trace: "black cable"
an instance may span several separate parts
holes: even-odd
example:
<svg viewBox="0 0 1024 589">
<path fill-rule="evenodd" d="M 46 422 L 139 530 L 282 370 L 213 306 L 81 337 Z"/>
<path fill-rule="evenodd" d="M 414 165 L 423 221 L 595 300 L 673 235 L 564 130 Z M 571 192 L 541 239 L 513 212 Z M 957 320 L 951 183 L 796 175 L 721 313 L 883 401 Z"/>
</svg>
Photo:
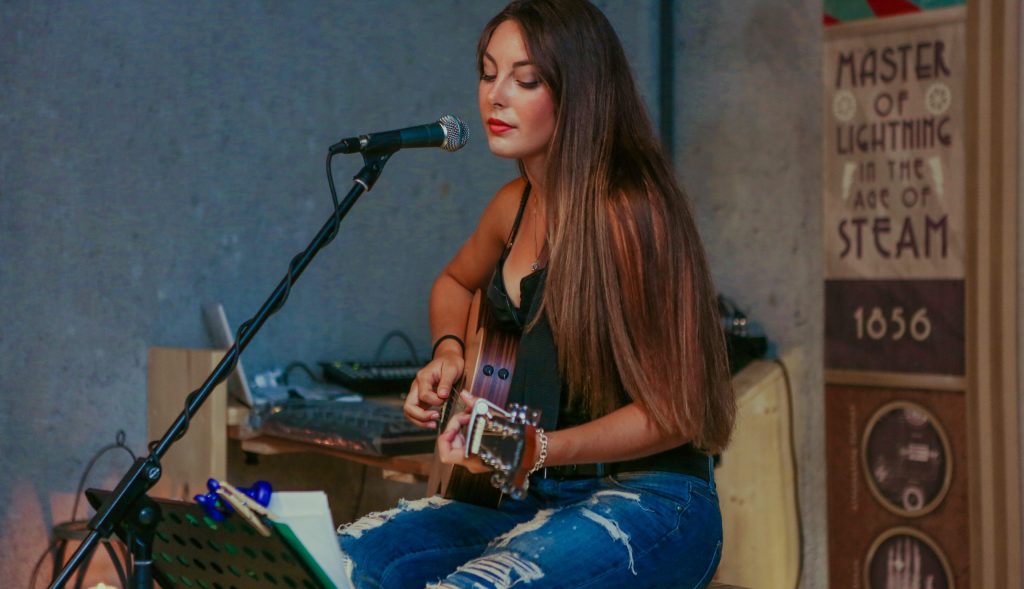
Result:
<svg viewBox="0 0 1024 589">
<path fill-rule="evenodd" d="M 793 466 L 795 513 L 797 519 L 798 541 L 798 561 L 797 576 L 794 589 L 800 586 L 802 577 L 804 557 L 804 545 L 805 541 L 800 506 L 798 467 L 794 432 L 795 428 L 793 402 L 793 389 L 788 369 L 781 359 L 777 358 L 772 360 L 779 365 L 782 371 L 786 387 L 788 402 L 788 408 L 790 453 Z"/>
<path fill-rule="evenodd" d="M 126 435 L 124 430 L 118 430 L 115 437 L 115 443 L 103 447 L 94 455 L 85 468 L 80 478 L 76 492 L 71 514 L 70 522 L 75 522 L 79 503 L 89 474 L 99 459 L 110 450 L 123 449 L 130 455 L 133 462 L 137 457 L 125 443 Z M 30 579 L 29 588 L 34 589 L 39 570 L 48 555 L 52 555 L 56 558 L 54 551 L 60 540 L 55 537 L 41 555 L 34 566 Z M 119 566 L 116 562 L 114 566 Z"/>
<path fill-rule="evenodd" d="M 323 383 L 323 379 L 318 378 L 309 366 L 302 362 L 297 361 L 289 364 L 284 370 L 281 378 L 282 384 L 286 386 L 289 385 L 289 375 L 294 369 L 299 368 L 309 376 L 312 381 L 319 384 Z"/>
<path fill-rule="evenodd" d="M 384 350 L 389 341 L 396 337 L 402 340 L 406 345 L 409 351 L 412 361 L 417 365 L 422 364 L 416 352 L 415 347 L 409 336 L 400 330 L 393 330 L 384 336 L 376 351 L 374 358 L 375 363 L 380 361 Z"/>
<path fill-rule="evenodd" d="M 325 244 L 329 244 L 335 238 L 339 231 L 341 219 L 340 204 L 337 195 L 333 178 L 333 173 L 331 165 L 332 158 L 335 154 L 328 150 L 328 154 L 326 162 L 326 174 L 334 208 L 335 225 Z"/>
<path fill-rule="evenodd" d="M 100 457 L 108 451 L 120 448 L 125 450 L 130 456 L 133 462 L 136 458 L 135 454 L 125 444 L 126 435 L 124 430 L 118 430 L 115 436 L 115 443 L 101 448 L 94 456 L 87 465 L 80 479 L 77 489 L 71 515 L 71 521 L 75 521 L 77 510 L 84 488 L 85 483 L 91 470 Z"/>
</svg>

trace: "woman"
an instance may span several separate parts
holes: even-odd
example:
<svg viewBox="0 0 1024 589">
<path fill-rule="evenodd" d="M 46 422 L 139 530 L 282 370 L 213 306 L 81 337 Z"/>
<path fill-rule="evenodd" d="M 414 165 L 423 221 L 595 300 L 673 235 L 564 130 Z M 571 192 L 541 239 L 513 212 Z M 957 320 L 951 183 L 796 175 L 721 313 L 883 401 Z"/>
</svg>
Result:
<svg viewBox="0 0 1024 589">
<path fill-rule="evenodd" d="M 517 159 L 522 175 L 499 190 L 483 214 L 478 227 L 435 282 L 429 303 L 435 355 L 413 384 L 405 404 L 406 417 L 423 427 L 436 427 L 441 406 L 464 369 L 462 337 L 474 291 L 485 289 L 485 301 L 504 325 L 523 330 L 509 397 L 546 407 L 536 451 L 525 460 L 534 466 L 528 496 L 523 501 L 504 500 L 496 510 L 433 497 L 371 515 L 340 529 L 339 540 L 356 587 L 507 587 L 514 584 L 542 587 L 701 587 L 710 581 L 720 557 L 722 530 L 710 456 L 726 447 L 736 412 L 713 290 L 703 250 L 689 206 L 653 133 L 618 39 L 603 14 L 585 0 L 524 0 L 511 3 L 484 28 L 478 47 L 479 105 L 490 149 L 500 157 Z M 462 417 L 453 419 L 437 441 L 441 460 L 479 473 L 488 470 L 478 459 L 463 459 Z"/>
</svg>

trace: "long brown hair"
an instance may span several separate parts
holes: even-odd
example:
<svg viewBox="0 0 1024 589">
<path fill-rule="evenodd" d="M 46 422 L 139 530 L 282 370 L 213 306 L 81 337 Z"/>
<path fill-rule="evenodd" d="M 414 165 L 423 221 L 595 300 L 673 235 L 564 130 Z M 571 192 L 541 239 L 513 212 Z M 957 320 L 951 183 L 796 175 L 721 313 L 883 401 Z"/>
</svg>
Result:
<svg viewBox="0 0 1024 589">
<path fill-rule="evenodd" d="M 694 444 L 710 452 L 720 452 L 728 442 L 736 413 L 721 323 L 706 257 L 686 195 L 676 181 L 669 161 L 654 133 L 619 40 L 605 16 L 586 0 L 520 0 L 512 2 L 486 25 L 478 44 L 478 66 L 482 72 L 484 51 L 496 27 L 506 20 L 516 21 L 522 28 L 529 56 L 556 103 L 556 127 L 548 152 L 544 189 L 547 219 L 549 256 L 546 286 L 541 303 L 553 330 L 560 369 L 567 381 L 571 402 L 578 403 L 593 417 L 603 416 L 631 400 L 643 407 L 662 431 L 687 434 Z"/>
</svg>

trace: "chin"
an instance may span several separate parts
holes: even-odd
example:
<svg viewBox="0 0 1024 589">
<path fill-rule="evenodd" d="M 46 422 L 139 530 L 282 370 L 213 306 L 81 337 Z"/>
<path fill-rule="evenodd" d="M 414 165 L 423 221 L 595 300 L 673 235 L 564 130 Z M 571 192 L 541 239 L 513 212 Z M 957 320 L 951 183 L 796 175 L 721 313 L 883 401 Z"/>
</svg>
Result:
<svg viewBox="0 0 1024 589">
<path fill-rule="evenodd" d="M 502 141 L 502 138 L 488 137 L 488 146 L 491 152 L 495 155 L 502 158 L 520 160 L 534 155 L 537 151 L 536 149 L 525 149 L 520 145 L 511 145 L 506 141 Z"/>
<path fill-rule="evenodd" d="M 489 139 L 488 144 L 490 151 L 496 156 L 508 159 L 520 159 L 521 155 L 520 150 L 513 149 L 506 145 L 502 145 L 500 141 L 498 142 Z"/>
</svg>

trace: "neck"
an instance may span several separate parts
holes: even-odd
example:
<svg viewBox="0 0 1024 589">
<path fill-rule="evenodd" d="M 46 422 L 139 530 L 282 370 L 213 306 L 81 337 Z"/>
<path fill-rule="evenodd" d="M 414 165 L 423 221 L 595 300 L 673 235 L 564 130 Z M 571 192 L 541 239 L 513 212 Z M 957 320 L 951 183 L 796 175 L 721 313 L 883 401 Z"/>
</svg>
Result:
<svg viewBox="0 0 1024 589">
<path fill-rule="evenodd" d="M 532 186 L 533 193 L 540 193 L 543 191 L 545 175 L 546 157 L 542 156 L 534 156 L 530 158 L 521 160 L 528 180 Z"/>
</svg>

